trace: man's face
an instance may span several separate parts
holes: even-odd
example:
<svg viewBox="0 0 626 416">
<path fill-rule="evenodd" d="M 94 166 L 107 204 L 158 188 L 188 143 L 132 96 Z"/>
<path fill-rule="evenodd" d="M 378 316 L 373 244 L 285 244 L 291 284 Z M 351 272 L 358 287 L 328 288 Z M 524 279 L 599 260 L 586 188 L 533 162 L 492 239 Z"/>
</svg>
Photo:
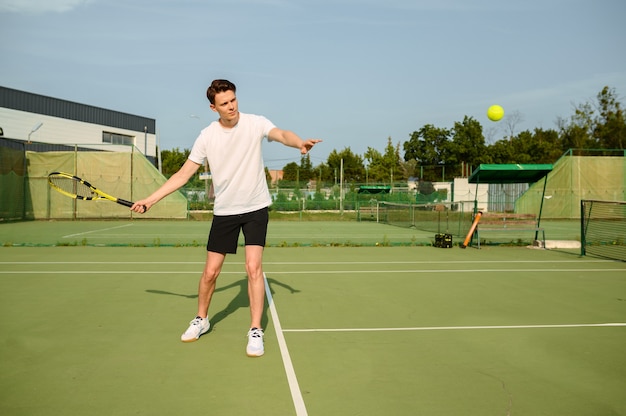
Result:
<svg viewBox="0 0 626 416">
<path fill-rule="evenodd" d="M 210 105 L 211 109 L 219 114 L 220 119 L 227 123 L 233 121 L 237 119 L 239 114 L 238 111 L 238 104 L 236 96 L 234 92 L 229 90 L 224 92 L 218 93 L 216 94 L 214 99 L 215 103 Z"/>
</svg>

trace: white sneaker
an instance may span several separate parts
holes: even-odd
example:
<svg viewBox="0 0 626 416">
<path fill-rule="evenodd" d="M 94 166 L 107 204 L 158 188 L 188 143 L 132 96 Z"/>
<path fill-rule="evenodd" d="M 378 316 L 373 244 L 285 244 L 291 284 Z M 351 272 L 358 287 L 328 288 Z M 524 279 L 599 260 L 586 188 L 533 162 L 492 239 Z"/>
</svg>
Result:
<svg viewBox="0 0 626 416">
<path fill-rule="evenodd" d="M 198 316 L 192 320 L 189 327 L 181 336 L 181 341 L 186 342 L 191 342 L 195 341 L 203 334 L 207 332 L 210 328 L 210 324 L 208 318 L 202 318 Z"/>
<path fill-rule="evenodd" d="M 256 328 L 251 328 L 247 334 L 248 338 L 248 342 L 246 350 L 247 356 L 252 357 L 258 357 L 264 355 L 264 345 L 263 338 L 264 334 L 262 329 Z"/>
</svg>

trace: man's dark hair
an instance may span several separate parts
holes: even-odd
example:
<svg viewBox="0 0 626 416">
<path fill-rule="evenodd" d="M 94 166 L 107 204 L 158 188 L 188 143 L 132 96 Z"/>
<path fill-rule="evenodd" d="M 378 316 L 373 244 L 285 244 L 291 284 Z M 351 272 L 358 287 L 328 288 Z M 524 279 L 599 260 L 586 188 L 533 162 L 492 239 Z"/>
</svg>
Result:
<svg viewBox="0 0 626 416">
<path fill-rule="evenodd" d="M 214 80 L 208 88 L 206 93 L 207 97 L 211 104 L 215 104 L 215 95 L 227 91 L 231 91 L 236 92 L 236 86 L 231 82 L 227 80 L 217 79 L 219 80 Z"/>
</svg>

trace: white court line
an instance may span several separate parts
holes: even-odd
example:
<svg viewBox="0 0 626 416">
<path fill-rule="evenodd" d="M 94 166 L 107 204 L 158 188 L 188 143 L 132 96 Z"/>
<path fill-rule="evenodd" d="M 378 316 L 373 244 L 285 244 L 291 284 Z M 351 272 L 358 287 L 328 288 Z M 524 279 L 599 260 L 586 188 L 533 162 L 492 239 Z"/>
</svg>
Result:
<svg viewBox="0 0 626 416">
<path fill-rule="evenodd" d="M 473 330 L 496 329 L 527 329 L 550 328 L 573 328 L 596 327 L 626 327 L 626 323 L 599 323 L 597 324 L 555 324 L 533 325 L 512 325 L 490 326 L 460 326 L 438 327 L 410 327 L 388 328 L 348 328 L 304 329 L 283 329 L 282 332 L 371 332 L 394 331 L 430 331 L 453 330 Z"/>
<path fill-rule="evenodd" d="M 142 271 L 131 270 L 78 270 L 34 271 L 23 270 L 21 271 L 6 271 L 2 270 L 0 274 L 82 274 L 86 275 L 103 274 L 127 274 L 131 275 L 146 274 L 171 274 L 175 275 L 186 274 L 198 274 L 202 271 L 184 271 L 172 270 L 168 271 L 160 270 L 151 271 L 141 270 Z M 241 271 L 221 271 L 220 274 L 244 274 L 247 273 L 243 270 Z"/>
<path fill-rule="evenodd" d="M 287 275 L 306 274 L 310 275 L 331 274 L 340 275 L 355 274 L 359 275 L 368 274 L 402 274 L 413 273 L 417 274 L 438 273 L 456 273 L 461 272 L 466 273 L 495 273 L 548 272 L 552 273 L 557 272 L 593 272 L 597 273 L 604 272 L 622 272 L 626 269 L 610 269 L 605 269 L 475 269 L 471 270 L 459 269 L 420 269 L 398 270 L 336 270 L 322 271 L 318 270 L 302 271 L 273 271 L 272 274 Z M 141 270 L 137 271 L 133 270 L 58 270 L 54 271 L 46 270 L 42 271 L 26 270 L 17 270 L 13 271 L 0 271 L 0 274 L 108 274 L 187 274 L 198 273 L 198 271 L 160 270 Z M 235 273 L 241 273 L 244 271 L 232 272 L 221 271 L 222 274 Z"/>
<path fill-rule="evenodd" d="M 264 274 L 265 290 L 272 319 L 283 362 L 287 377 L 291 393 L 297 416 L 305 416 L 308 414 L 299 386 L 284 336 L 282 327 L 275 306 L 267 278 L 265 272 Z"/>
<path fill-rule="evenodd" d="M 130 234 L 122 233 L 102 233 L 98 230 L 86 232 L 91 233 L 98 232 L 98 234 L 89 238 L 94 240 L 101 239 L 109 239 L 115 237 L 120 239 L 131 238 L 138 238 L 136 239 L 145 238 L 150 238 L 151 239 L 158 238 L 166 240 L 168 239 L 183 238 L 199 238 L 206 239 L 206 235 L 202 234 L 195 235 L 189 234 L 169 234 L 165 236 L 162 234 L 128 233 Z M 81 233 L 76 235 L 86 234 L 85 233 Z M 71 237 L 75 235 L 66 236 L 66 237 Z"/>
<path fill-rule="evenodd" d="M 374 265 L 378 264 L 382 265 L 393 264 L 439 264 L 443 263 L 450 264 L 498 264 L 503 263 L 507 264 L 518 263 L 551 263 L 614 263 L 620 261 L 612 260 L 606 260 L 601 260 L 461 260 L 431 261 L 427 260 L 411 261 L 400 260 L 396 261 L 312 261 L 290 262 L 264 262 L 264 264 L 283 265 L 339 265 L 343 264 L 347 265 L 362 264 L 369 264 Z"/>
<path fill-rule="evenodd" d="M 456 261 L 450 261 L 314 261 L 292 262 L 264 262 L 264 265 L 365 265 L 410 264 L 439 264 L 443 263 L 450 264 L 530 264 L 576 263 L 580 264 L 591 263 L 621 263 L 620 261 L 610 260 L 505 260 L 472 260 L 466 261 L 462 260 Z M 0 264 L 110 264 L 110 261 L 0 261 Z M 120 261 L 115 264 L 205 264 L 205 261 Z M 242 265 L 246 262 L 236 262 L 226 261 L 224 265 Z"/>
<path fill-rule="evenodd" d="M 470 269 L 416 269 L 394 270 L 336 270 L 322 271 L 318 270 L 302 271 L 273 271 L 272 274 L 354 274 L 369 274 L 373 273 L 382 274 L 422 273 L 453 273 L 457 272 L 470 273 L 491 273 L 495 272 L 499 273 L 522 272 L 606 272 L 625 271 L 625 268 L 609 269 L 575 269 L 570 269 Z"/>
<path fill-rule="evenodd" d="M 64 264 L 73 265 L 77 264 L 86 265 L 110 264 L 113 262 L 109 261 L 41 261 L 34 261 L 30 262 L 22 261 L 8 261 L 6 262 L 0 261 L 0 264 L 12 264 L 16 265 L 25 264 Z M 135 264 L 139 265 L 154 264 L 171 264 L 176 265 L 199 264 L 205 264 L 205 261 L 190 262 L 174 261 L 117 261 L 113 264 L 124 264 L 131 265 Z M 243 261 L 239 263 L 225 263 L 225 265 L 241 264 L 241 265 L 245 264 Z"/>
<path fill-rule="evenodd" d="M 93 233 L 99 233 L 103 231 L 106 231 L 114 229 L 122 228 L 134 225 L 132 223 L 130 224 L 125 224 L 120 226 L 112 227 L 101 229 L 94 230 L 85 232 L 67 235 L 62 237 L 63 238 L 69 238 L 88 234 Z"/>
</svg>

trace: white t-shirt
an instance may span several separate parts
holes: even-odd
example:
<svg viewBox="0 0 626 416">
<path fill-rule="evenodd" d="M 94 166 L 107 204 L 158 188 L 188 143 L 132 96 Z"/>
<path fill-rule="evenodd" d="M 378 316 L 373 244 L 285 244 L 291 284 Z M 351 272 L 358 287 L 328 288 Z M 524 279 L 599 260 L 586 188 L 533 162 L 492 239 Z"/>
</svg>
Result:
<svg viewBox="0 0 626 416">
<path fill-rule="evenodd" d="M 207 159 L 211 172 L 215 195 L 214 215 L 236 215 L 254 211 L 271 205 L 271 199 L 267 185 L 262 155 L 262 140 L 267 137 L 271 129 L 275 128 L 274 124 L 262 116 L 240 113 L 238 124 L 233 128 L 229 129 L 224 127 L 217 121 L 212 122 L 209 126 L 202 130 L 195 142 L 188 158 L 195 163 L 202 164 Z"/>
</svg>

